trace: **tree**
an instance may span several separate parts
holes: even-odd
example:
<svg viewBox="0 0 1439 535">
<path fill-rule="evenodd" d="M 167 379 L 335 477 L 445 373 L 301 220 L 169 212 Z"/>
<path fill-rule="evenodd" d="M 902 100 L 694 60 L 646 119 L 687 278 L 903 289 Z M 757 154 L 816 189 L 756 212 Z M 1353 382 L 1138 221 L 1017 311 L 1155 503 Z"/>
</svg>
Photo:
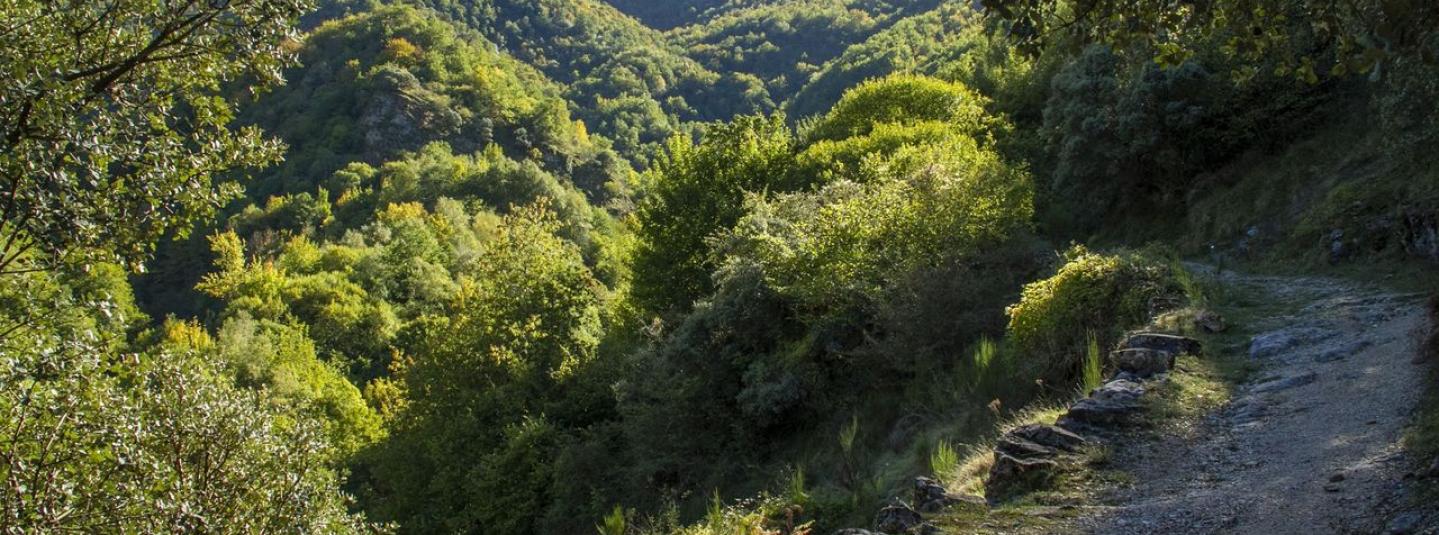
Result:
<svg viewBox="0 0 1439 535">
<path fill-rule="evenodd" d="M 361 530 L 359 519 L 348 514 L 334 463 L 336 449 L 325 434 L 323 421 L 307 410 L 292 410 L 265 391 L 243 388 L 214 364 L 225 358 L 200 328 L 180 322 L 167 326 L 164 343 L 152 345 L 126 339 L 126 332 L 145 321 L 133 306 L 122 268 L 98 263 L 87 273 L 67 269 L 0 276 L 0 325 L 11 333 L 0 340 L 0 531 L 114 533 L 179 532 L 242 533 L 273 532 L 342 533 Z"/>
<path fill-rule="evenodd" d="M 278 159 L 280 147 L 253 128 L 233 128 L 225 84 L 240 79 L 252 90 L 280 82 L 280 69 L 292 61 L 297 18 L 309 8 L 310 0 L 175 1 L 171 2 L 9 0 L 0 11 L 0 177 L 0 272 L 11 272 L 29 249 L 41 249 L 51 260 L 76 255 L 142 260 L 157 238 L 208 213 L 238 191 L 233 187 L 217 187 L 215 177 L 234 168 L 263 165 Z"/>
<path fill-rule="evenodd" d="M 797 188 L 802 184 L 793 172 L 795 140 L 780 116 L 748 116 L 707 130 L 697 146 L 677 138 L 671 142 L 669 156 L 652 171 L 658 181 L 638 211 L 640 242 L 635 253 L 635 298 L 651 311 L 686 310 L 697 299 L 713 291 L 710 273 L 715 265 L 706 240 L 716 233 L 728 229 L 743 215 L 744 192 L 772 190 L 785 191 Z"/>
<path fill-rule="evenodd" d="M 396 371 L 393 384 L 401 402 L 390 440 L 376 452 L 370 467 L 374 477 L 370 508 L 383 518 L 398 520 L 414 532 L 533 533 L 540 516 L 516 513 L 542 510 L 557 443 L 556 428 L 548 422 L 572 415 L 594 415 L 568 394 L 594 359 L 600 338 L 600 287 L 584 264 L 577 247 L 556 236 L 557 220 L 541 205 L 520 209 L 506 217 L 496 237 L 464 268 L 459 287 L 441 315 L 424 316 L 409 325 L 412 353 Z"/>
<path fill-rule="evenodd" d="M 1045 43 L 1063 39 L 1112 44 L 1122 48 L 1136 46 L 1153 51 L 1161 62 L 1175 66 L 1192 55 L 1196 45 L 1208 38 L 1218 37 L 1229 54 L 1249 62 L 1252 76 L 1254 64 L 1275 63 L 1284 71 L 1313 82 L 1327 70 L 1331 75 L 1369 71 L 1389 59 L 1433 54 L 1424 50 L 1426 41 L 1439 25 L 1439 4 L 1420 0 L 1225 0 L 1209 2 L 1182 0 L 1135 2 L 1120 0 L 1079 0 L 1058 3 L 1048 0 L 983 0 L 984 7 L 1011 22 L 1013 34 L 1036 51 Z"/>
</svg>

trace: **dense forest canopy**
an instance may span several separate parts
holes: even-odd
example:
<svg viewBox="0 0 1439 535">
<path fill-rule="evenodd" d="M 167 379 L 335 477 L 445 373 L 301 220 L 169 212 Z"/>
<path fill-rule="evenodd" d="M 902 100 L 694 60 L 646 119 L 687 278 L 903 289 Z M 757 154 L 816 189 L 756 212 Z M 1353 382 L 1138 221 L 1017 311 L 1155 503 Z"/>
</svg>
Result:
<svg viewBox="0 0 1439 535">
<path fill-rule="evenodd" d="M 1439 262 L 1439 177 L 1427 147 L 1439 138 L 1436 10 L 1425 2 L 1226 0 L 1207 3 L 995 0 L 265 0 L 138 2 L 0 2 L 0 381 L 0 532 L 56 532 L 745 533 L 820 533 L 864 523 L 916 475 L 935 473 L 953 444 L 980 444 L 1001 421 L 1084 388 L 1098 354 L 1165 304 L 1203 299 L 1181 258 L 1417 263 Z M 1286 151 L 1327 141 L 1362 156 L 1292 163 Z M 1306 169 L 1332 163 L 1338 178 L 1314 179 Z"/>
</svg>

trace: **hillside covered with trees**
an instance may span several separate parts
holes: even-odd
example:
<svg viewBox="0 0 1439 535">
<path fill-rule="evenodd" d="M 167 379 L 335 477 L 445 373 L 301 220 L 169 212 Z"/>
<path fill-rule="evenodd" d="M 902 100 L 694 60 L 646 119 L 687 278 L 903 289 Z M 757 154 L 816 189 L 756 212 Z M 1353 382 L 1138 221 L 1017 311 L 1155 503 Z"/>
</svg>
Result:
<svg viewBox="0 0 1439 535">
<path fill-rule="evenodd" d="M 1439 9 L 1424 2 L 1351 0 L 1160 2 L 1140 11 L 1113 0 L 283 0 L 61 3 L 14 0 L 0 12 L 0 354 L 0 532 L 432 533 L 803 534 L 865 525 L 923 474 L 956 492 L 982 493 L 961 458 L 988 447 L 1002 427 L 1088 392 L 1116 368 L 1100 356 L 1159 314 L 1204 312 L 1216 295 L 1189 261 L 1285 272 L 1396 273 L 1408 287 L 1439 291 L 1439 163 L 1429 148 L 1439 137 Z"/>
</svg>

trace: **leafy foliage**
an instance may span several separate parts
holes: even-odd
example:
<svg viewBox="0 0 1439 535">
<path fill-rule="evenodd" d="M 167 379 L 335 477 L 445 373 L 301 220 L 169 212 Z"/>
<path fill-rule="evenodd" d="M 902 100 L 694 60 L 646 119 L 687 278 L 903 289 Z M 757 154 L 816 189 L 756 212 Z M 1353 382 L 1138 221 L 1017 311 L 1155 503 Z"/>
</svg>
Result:
<svg viewBox="0 0 1439 535">
<path fill-rule="evenodd" d="M 1104 255 L 1076 246 L 1065 253 L 1064 263 L 1053 276 L 1025 286 L 1021 300 L 1009 309 L 1008 341 L 1024 360 L 1024 364 L 1054 382 L 1061 382 L 1081 372 L 1089 337 L 1094 337 L 1099 347 L 1112 347 L 1125 329 L 1140 325 L 1150 316 L 1157 302 L 1163 298 L 1178 298 L 1181 294 L 1169 263 L 1154 261 L 1135 253 Z"/>
<path fill-rule="evenodd" d="M 312 32 L 298 53 L 304 65 L 289 74 L 297 82 L 246 107 L 245 118 L 276 133 L 292 146 L 285 164 L 250 187 L 250 194 L 259 200 L 276 193 L 311 192 L 333 173 L 356 161 L 375 166 L 441 140 L 460 152 L 477 152 L 492 146 L 511 159 L 532 161 L 548 172 L 565 173 L 600 203 L 624 192 L 605 189 L 622 186 L 627 170 L 618 157 L 588 137 L 581 124 L 574 121 L 559 88 L 537 71 L 491 48 L 490 44 L 427 11 L 409 7 L 385 7 L 325 23 Z"/>
<path fill-rule="evenodd" d="M 573 246 L 554 236 L 555 222 L 536 208 L 507 217 L 495 238 L 486 243 L 440 315 L 427 316 L 411 326 L 407 335 L 415 340 L 394 378 L 406 401 L 397 413 L 392 439 L 375 451 L 370 470 L 376 475 L 369 500 L 379 517 L 403 521 L 408 529 L 463 531 L 480 524 L 493 533 L 527 533 L 536 530 L 535 517 L 513 514 L 518 510 L 541 510 L 547 503 L 546 489 L 561 434 L 557 424 L 589 411 L 582 397 L 569 397 L 595 357 L 600 334 L 598 288 Z"/>
<path fill-rule="evenodd" d="M 220 95 L 220 83 L 247 74 L 258 89 L 280 80 L 280 69 L 295 58 L 289 44 L 295 35 L 293 22 L 309 5 L 305 0 L 270 0 L 236 3 L 166 3 L 72 4 L 27 0 L 7 3 L 0 16 L 0 73 L 0 195 L 7 199 L 0 211 L 5 236 L 0 269 L 10 266 L 27 248 L 40 248 L 52 260 L 74 255 L 142 261 L 156 238 L 172 230 L 183 230 L 237 192 L 214 183 L 214 176 L 236 167 L 262 166 L 278 159 L 278 146 L 254 129 L 232 127 L 233 106 Z"/>
<path fill-rule="evenodd" d="M 144 320 L 135 312 L 119 270 L 104 270 L 112 276 L 89 279 L 76 273 L 36 273 L 0 278 L 0 294 L 7 303 L 0 316 L 11 328 L 0 343 L 5 358 L 0 369 L 0 406 L 7 424 L 0 428 L 0 477 L 7 482 L 0 494 L 0 524 L 25 531 L 214 531 L 228 533 L 295 530 L 340 533 L 364 530 L 362 520 L 347 513 L 348 500 L 339 491 L 333 448 L 324 431 L 322 419 L 307 411 L 291 411 L 286 403 L 262 390 L 243 389 L 212 363 L 219 357 L 200 331 L 187 348 L 157 346 L 121 353 L 127 328 Z M 27 306 L 11 306 L 16 298 L 26 300 Z"/>
<path fill-rule="evenodd" d="M 1196 7 L 1179 0 L 1136 6 L 1125 2 L 1101 1 L 1067 3 L 1032 0 L 986 0 L 985 6 L 1010 22 L 1015 34 L 1035 47 L 1056 39 L 1072 38 L 1085 42 L 1111 43 L 1121 48 L 1139 47 L 1155 52 L 1155 58 L 1175 66 L 1195 53 L 1196 44 L 1208 39 L 1218 40 L 1226 54 L 1250 65 L 1240 75 L 1256 75 L 1255 64 L 1264 64 L 1278 56 L 1283 71 L 1313 84 L 1324 71 L 1337 75 L 1370 71 L 1389 58 L 1419 53 L 1439 18 L 1439 8 L 1423 2 L 1355 2 L 1336 0 L 1258 0 L 1219 2 Z"/>
<path fill-rule="evenodd" d="M 732 261 L 752 261 L 763 267 L 768 283 L 807 309 L 833 310 L 846 308 L 845 303 L 873 303 L 882 299 L 889 285 L 909 273 L 981 254 L 1023 232 L 1032 216 L 1032 190 L 1027 176 L 1004 165 L 994 153 L 982 150 L 972 138 L 956 137 L 944 143 L 901 149 L 888 158 L 870 159 L 861 174 L 870 175 L 863 185 L 845 181 L 833 183 L 813 193 L 782 194 L 771 200 L 754 199 L 724 250 Z"/>
<path fill-rule="evenodd" d="M 742 117 L 729 124 L 708 129 L 699 145 L 691 146 L 682 140 L 671 141 L 669 157 L 657 165 L 653 187 L 638 212 L 640 242 L 634 256 L 636 300 L 651 310 L 687 309 L 694 300 L 711 293 L 713 286 L 708 274 L 715 266 L 705 240 L 733 225 L 743 215 L 744 192 L 768 190 L 784 191 L 798 188 L 803 184 L 791 177 L 795 140 L 780 116 L 764 117 Z"/>
<path fill-rule="evenodd" d="M 16 30 L 0 37 L 11 80 L 0 96 L 0 120 L 62 131 L 17 130 L 0 168 L 18 190 L 5 214 L 0 264 L 0 409 L 11 416 L 0 429 L 0 524 L 24 531 L 364 531 L 524 533 L 811 533 L 858 525 L 909 476 L 933 469 L 967 487 L 983 464 L 960 460 L 967 445 L 1035 400 L 1102 377 L 1101 349 L 1193 285 L 1177 263 L 1151 253 L 1068 251 L 1058 266 L 1045 266 L 1054 243 L 1092 234 L 1114 242 L 1251 227 L 1242 209 L 1218 225 L 1213 217 L 1237 167 L 1306 135 L 1333 108 L 1373 97 L 1389 163 L 1372 169 L 1405 171 L 1380 181 L 1290 178 L 1255 203 L 1325 198 L 1297 232 L 1310 237 L 1364 227 L 1407 249 L 1432 242 L 1434 187 L 1421 146 L 1434 135 L 1421 105 L 1433 87 L 1421 45 L 1434 32 L 1383 25 L 1405 12 L 1427 21 L 1432 9 L 1407 3 L 1290 2 L 1281 22 L 1271 0 L 1115 10 L 1121 3 L 996 0 L 981 14 L 970 3 L 933 0 L 693 0 L 639 4 L 623 0 L 323 0 L 298 39 L 288 25 L 303 6 L 286 2 L 58 7 L 22 1 L 1 16 Z M 98 92 L 93 85 L 175 20 L 218 13 L 195 33 L 198 56 L 149 56 Z M 152 323 L 130 294 L 126 269 L 95 259 L 140 259 L 166 235 L 139 286 Z M 282 163 L 245 181 L 247 198 L 227 206 L 237 179 L 282 155 L 260 127 L 289 144 Z M 97 143 L 100 149 L 42 145 L 46 137 Z M 621 12 L 678 26 L 662 33 Z M 208 244 L 181 231 L 199 219 Z M 1372 66 L 1374 85 L 1344 76 Z M 1388 39 L 1378 47 L 1351 39 L 1364 34 Z"/>
<path fill-rule="evenodd" d="M 780 98 L 793 94 L 821 65 L 842 53 L 849 44 L 861 41 L 907 14 L 931 9 L 939 3 L 934 0 L 905 0 L 890 2 L 843 0 L 792 0 L 772 3 L 757 3 L 744 9 L 734 8 L 710 17 L 703 23 L 677 30 L 672 38 L 686 48 L 687 54 L 716 72 L 744 72 L 763 80 L 771 95 Z"/>
</svg>

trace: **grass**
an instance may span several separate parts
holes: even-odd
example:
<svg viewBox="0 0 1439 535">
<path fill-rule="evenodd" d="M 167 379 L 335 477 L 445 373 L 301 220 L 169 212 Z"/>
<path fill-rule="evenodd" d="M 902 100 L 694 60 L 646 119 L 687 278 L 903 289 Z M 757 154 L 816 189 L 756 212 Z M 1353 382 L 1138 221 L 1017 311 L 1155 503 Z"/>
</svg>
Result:
<svg viewBox="0 0 1439 535">
<path fill-rule="evenodd" d="M 1099 387 L 1103 380 L 1103 357 L 1101 353 L 1097 336 L 1093 332 L 1087 333 L 1086 355 L 1082 372 L 1082 383 L 1084 392 L 1089 392 Z"/>
</svg>

